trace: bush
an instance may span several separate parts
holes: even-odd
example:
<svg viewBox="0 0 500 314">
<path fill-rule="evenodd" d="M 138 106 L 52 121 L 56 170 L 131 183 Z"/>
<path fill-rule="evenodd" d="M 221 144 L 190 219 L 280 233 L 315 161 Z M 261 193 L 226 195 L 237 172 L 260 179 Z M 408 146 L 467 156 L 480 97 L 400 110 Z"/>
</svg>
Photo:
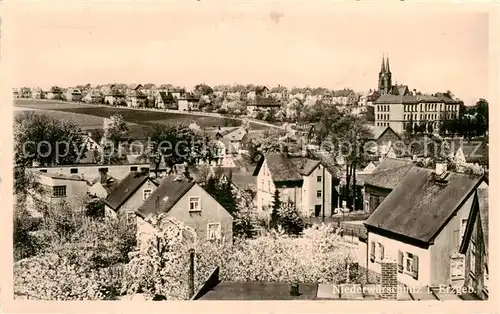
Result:
<svg viewBox="0 0 500 314">
<path fill-rule="evenodd" d="M 227 114 L 227 110 L 223 108 L 220 108 L 216 110 L 217 113 L 222 114 Z"/>
<path fill-rule="evenodd" d="M 196 242 L 195 281 L 195 291 L 201 287 L 216 266 L 220 267 L 221 280 L 228 281 L 298 282 L 341 283 L 347 282 L 346 265 L 353 261 L 351 249 L 331 227 L 324 225 L 305 229 L 301 237 L 291 237 L 274 231 L 251 239 L 237 239 L 234 243 Z M 126 267 L 123 289 L 129 293 L 141 291 L 146 293 L 164 295 L 170 300 L 187 299 L 187 274 L 189 257 L 187 244 L 180 239 L 183 228 L 173 223 L 168 224 L 153 222 L 154 226 L 158 228 L 148 239 L 140 251 Z M 170 218 L 158 218 L 159 221 L 174 221 Z"/>
<path fill-rule="evenodd" d="M 94 269 L 90 268 L 84 264 L 74 263 L 65 258 L 55 254 L 46 254 L 19 261 L 14 264 L 14 294 L 27 296 L 29 299 L 42 300 L 99 300 L 114 299 L 120 290 L 120 282 L 122 270 L 122 265 L 115 265 L 114 267 Z"/>
<path fill-rule="evenodd" d="M 294 203 L 290 201 L 282 203 L 278 211 L 278 225 L 282 227 L 285 233 L 290 234 L 297 235 L 301 234 L 304 228 L 304 222 L 300 216 L 296 207 Z"/>
</svg>

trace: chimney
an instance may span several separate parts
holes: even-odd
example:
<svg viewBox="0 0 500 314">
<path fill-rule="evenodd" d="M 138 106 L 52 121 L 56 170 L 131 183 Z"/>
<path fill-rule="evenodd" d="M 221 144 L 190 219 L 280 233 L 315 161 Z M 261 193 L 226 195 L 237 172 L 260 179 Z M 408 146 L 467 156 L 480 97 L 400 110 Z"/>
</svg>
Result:
<svg viewBox="0 0 500 314">
<path fill-rule="evenodd" d="M 99 171 L 100 177 L 100 183 L 106 183 L 107 179 L 107 172 L 102 170 Z"/>
<path fill-rule="evenodd" d="M 396 259 L 389 255 L 385 255 L 381 263 L 381 275 L 380 279 L 381 291 L 380 297 L 383 299 L 396 300 L 398 297 L 398 288 L 397 290 L 398 281 L 397 283 L 398 265 Z"/>
<path fill-rule="evenodd" d="M 436 175 L 440 176 L 441 175 L 445 172 L 447 171 L 447 165 L 446 163 L 441 161 L 437 161 L 435 171 Z"/>
<path fill-rule="evenodd" d="M 416 89 L 413 89 L 413 96 L 416 96 Z"/>
<path fill-rule="evenodd" d="M 284 157 L 288 157 L 289 155 L 288 150 L 288 146 L 286 145 L 281 145 L 280 149 L 282 154 Z"/>
<path fill-rule="evenodd" d="M 194 295 L 194 266 L 195 254 L 195 250 L 191 248 L 189 251 L 190 259 L 189 269 L 188 278 L 188 282 L 189 296 L 190 300 Z"/>
</svg>

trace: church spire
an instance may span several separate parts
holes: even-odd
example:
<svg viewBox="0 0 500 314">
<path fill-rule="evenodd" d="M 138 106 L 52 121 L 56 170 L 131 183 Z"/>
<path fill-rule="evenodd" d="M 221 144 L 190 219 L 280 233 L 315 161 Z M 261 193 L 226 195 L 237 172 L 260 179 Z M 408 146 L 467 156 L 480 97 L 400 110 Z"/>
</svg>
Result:
<svg viewBox="0 0 500 314">
<path fill-rule="evenodd" d="M 389 74 L 390 73 L 389 60 L 389 58 L 387 54 L 386 55 L 386 70 Z"/>
<path fill-rule="evenodd" d="M 385 71 L 385 61 L 384 56 L 383 54 L 381 68 L 380 73 L 385 73 L 386 69 Z"/>
</svg>

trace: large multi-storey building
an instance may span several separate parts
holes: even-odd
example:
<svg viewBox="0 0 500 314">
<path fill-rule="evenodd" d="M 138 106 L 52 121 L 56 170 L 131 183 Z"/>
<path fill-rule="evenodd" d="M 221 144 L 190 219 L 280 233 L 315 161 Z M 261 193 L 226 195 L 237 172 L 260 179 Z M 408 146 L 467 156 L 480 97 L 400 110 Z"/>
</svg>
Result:
<svg viewBox="0 0 500 314">
<path fill-rule="evenodd" d="M 418 95 L 414 89 L 411 93 L 407 85 L 392 85 L 392 74 L 390 70 L 388 56 L 387 59 L 382 58 L 382 63 L 378 81 L 378 93 L 380 96 L 373 102 L 375 121 L 375 126 L 390 126 L 395 132 L 402 133 L 408 125 L 419 126 L 425 126 L 426 130 L 434 130 L 439 129 L 441 121 L 458 117 L 460 102 L 442 94 L 433 96 L 429 95 Z"/>
<path fill-rule="evenodd" d="M 389 126 L 398 133 L 402 133 L 410 123 L 414 127 L 420 125 L 424 125 L 427 130 L 434 130 L 439 129 L 441 121 L 458 117 L 460 103 L 446 96 L 410 95 L 405 96 L 387 95 L 382 95 L 374 102 L 375 126 Z"/>
</svg>

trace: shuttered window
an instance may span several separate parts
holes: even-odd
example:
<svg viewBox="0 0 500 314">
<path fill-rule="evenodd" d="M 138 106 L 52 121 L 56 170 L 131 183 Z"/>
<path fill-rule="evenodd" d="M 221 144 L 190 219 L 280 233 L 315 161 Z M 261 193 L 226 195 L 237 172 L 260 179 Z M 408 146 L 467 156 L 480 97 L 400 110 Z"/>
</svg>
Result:
<svg viewBox="0 0 500 314">
<path fill-rule="evenodd" d="M 371 243 L 370 254 L 370 261 L 373 263 L 375 260 L 375 245 L 376 243 L 372 241 Z"/>
<path fill-rule="evenodd" d="M 398 250 L 398 271 L 399 273 L 403 273 L 404 254 L 403 253 L 401 250 Z"/>
</svg>

